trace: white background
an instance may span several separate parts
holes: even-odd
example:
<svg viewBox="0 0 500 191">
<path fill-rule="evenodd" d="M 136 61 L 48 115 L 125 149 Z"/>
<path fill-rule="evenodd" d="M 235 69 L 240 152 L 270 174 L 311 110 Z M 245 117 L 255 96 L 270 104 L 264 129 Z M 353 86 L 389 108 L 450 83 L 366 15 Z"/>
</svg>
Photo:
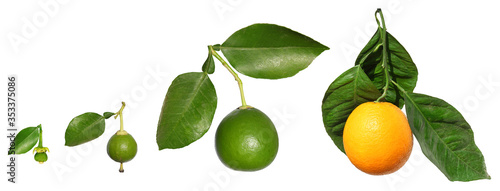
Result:
<svg viewBox="0 0 500 191">
<path fill-rule="evenodd" d="M 18 156 L 18 184 L 7 183 L 5 174 L 1 182 L 2 190 L 25 190 L 38 187 L 54 190 L 85 190 L 101 187 L 112 189 L 135 190 L 141 189 L 198 191 L 205 190 L 445 190 L 497 190 L 500 186 L 500 155 L 498 150 L 500 93 L 500 68 L 498 58 L 500 39 L 500 21 L 499 3 L 494 1 L 419 1 L 403 0 L 381 1 L 270 1 L 265 0 L 145 1 L 58 1 L 57 9 L 45 10 L 38 4 L 53 1 L 37 0 L 33 1 L 1 1 L 0 6 L 0 68 L 3 78 L 1 87 L 6 89 L 6 75 L 15 73 L 18 77 L 18 124 L 20 128 L 42 124 L 44 129 L 44 146 L 50 147 L 49 160 L 43 165 L 36 163 L 31 153 Z M 471 182 L 450 182 L 422 153 L 418 144 L 414 145 L 412 156 L 404 167 L 396 173 L 385 176 L 371 176 L 357 170 L 335 146 L 325 131 L 321 115 L 321 101 L 328 86 L 338 75 L 353 66 L 356 56 L 375 30 L 374 11 L 379 7 L 383 9 L 388 29 L 407 49 L 419 69 L 419 79 L 415 91 L 442 98 L 459 109 L 473 128 L 476 143 L 483 153 L 491 179 Z M 214 136 L 217 125 L 224 116 L 240 104 L 237 85 L 228 72 L 217 62 L 215 73 L 210 76 L 217 90 L 218 105 L 212 127 L 200 140 L 182 149 L 159 151 L 155 140 L 157 123 L 163 100 L 171 81 L 183 72 L 199 71 L 207 55 L 207 45 L 221 43 L 235 31 L 254 23 L 272 23 L 282 25 L 309 36 L 331 48 L 319 56 L 308 68 L 291 78 L 276 80 L 254 79 L 241 75 L 248 103 L 262 110 L 272 118 L 279 132 L 280 148 L 277 158 L 268 168 L 257 172 L 238 172 L 228 169 L 218 160 L 214 147 Z M 118 120 L 109 119 L 103 136 L 90 143 L 75 147 L 64 147 L 64 133 L 68 123 L 73 117 L 85 112 L 117 111 L 122 100 L 128 104 L 124 118 L 126 130 L 134 136 L 139 146 L 138 155 L 130 162 L 124 164 L 125 174 L 118 173 L 118 165 L 107 156 L 105 148 L 108 139 L 118 128 Z M 30 23 L 37 24 L 36 29 L 27 35 L 21 32 Z M 16 35 L 24 39 L 20 45 L 13 45 L 9 39 Z M 2 109 L 2 121 L 6 121 L 6 110 Z M 8 142 L 4 136 L 2 144 L 6 149 Z"/>
</svg>

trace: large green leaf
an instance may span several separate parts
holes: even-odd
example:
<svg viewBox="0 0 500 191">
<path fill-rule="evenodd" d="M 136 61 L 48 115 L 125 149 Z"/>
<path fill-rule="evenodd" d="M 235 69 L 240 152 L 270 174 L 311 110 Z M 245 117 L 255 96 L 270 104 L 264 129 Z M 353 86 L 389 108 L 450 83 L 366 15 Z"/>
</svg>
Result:
<svg viewBox="0 0 500 191">
<path fill-rule="evenodd" d="M 376 100 L 381 94 L 363 71 L 360 66 L 354 66 L 339 76 L 329 87 L 324 96 L 322 106 L 323 122 L 327 132 L 338 148 L 345 153 L 343 143 L 343 132 L 346 120 L 352 111 L 359 105 L 365 102 Z"/>
<path fill-rule="evenodd" d="M 401 44 L 387 31 L 387 43 L 388 65 L 389 75 L 391 76 L 392 80 L 396 82 L 408 92 L 412 92 L 416 86 L 418 74 L 417 68 L 409 54 Z M 379 28 L 371 39 L 363 49 L 359 55 L 355 63 L 357 65 L 361 65 L 363 69 L 378 89 L 382 92 L 385 85 L 386 79 L 382 66 L 383 56 L 383 42 L 381 36 L 381 29 Z M 403 98 L 399 89 L 394 86 L 394 84 L 390 83 L 386 98 L 385 96 L 386 101 L 390 102 L 402 108 L 404 104 Z"/>
<path fill-rule="evenodd" d="M 329 48 L 310 38 L 304 35 L 284 27 L 272 24 L 254 24 L 239 30 L 232 34 L 220 47 L 224 55 L 232 66 L 239 72 L 245 75 L 256 78 L 277 79 L 293 76 L 310 65 L 315 58 L 324 51 L 329 49 Z"/>
<path fill-rule="evenodd" d="M 76 117 L 72 119 L 67 128 L 65 134 L 65 146 L 74 146 L 82 144 L 95 139 L 102 135 L 105 129 L 105 118 L 99 114 L 90 112 L 87 112 Z M 111 117 L 108 114 L 107 117 Z"/>
<path fill-rule="evenodd" d="M 425 155 L 435 166 L 439 168 L 450 181 L 470 181 L 480 179 L 491 179 L 487 172 L 483 155 L 474 142 L 473 132 L 470 126 L 459 112 L 452 106 L 446 102 L 440 99 L 426 95 L 413 93 L 404 94 L 407 114 L 411 129 L 420 144 L 422 150 Z"/>
<path fill-rule="evenodd" d="M 174 79 L 167 92 L 162 108 L 158 125 L 156 138 L 158 146 L 160 150 L 167 148 L 180 148 L 188 145 L 202 137 L 208 130 L 212 122 L 215 112 L 217 104 L 217 98 L 215 89 L 207 74 L 202 72 L 194 72 L 179 75 Z"/>
<path fill-rule="evenodd" d="M 15 143 L 15 154 L 23 154 L 29 151 L 35 146 L 39 139 L 39 128 L 37 127 L 28 127 L 22 130 L 16 135 L 14 143 Z"/>
</svg>

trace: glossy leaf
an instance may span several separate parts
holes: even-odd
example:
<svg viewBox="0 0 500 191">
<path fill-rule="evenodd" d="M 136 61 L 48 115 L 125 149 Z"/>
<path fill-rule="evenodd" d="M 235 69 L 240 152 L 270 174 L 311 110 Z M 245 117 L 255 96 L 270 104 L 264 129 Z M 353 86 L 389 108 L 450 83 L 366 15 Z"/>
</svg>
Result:
<svg viewBox="0 0 500 191">
<path fill-rule="evenodd" d="M 392 80 L 396 82 L 408 92 L 412 92 L 416 86 L 418 75 L 417 67 L 412 60 L 409 54 L 401 44 L 387 31 L 387 41 L 388 47 L 387 49 L 388 55 L 389 75 L 391 76 Z M 383 48 L 381 34 L 381 30 L 379 29 L 363 49 L 359 55 L 355 63 L 357 65 L 361 65 L 363 69 L 376 86 L 379 91 L 383 92 L 383 88 L 385 85 L 386 80 L 382 66 L 383 56 Z M 404 100 L 399 89 L 394 86 L 391 82 L 385 100 L 394 104 L 402 108 L 404 104 Z"/>
<path fill-rule="evenodd" d="M 35 146 L 39 139 L 39 128 L 37 127 L 27 127 L 19 132 L 15 138 L 14 142 L 15 144 L 15 154 L 23 154 L 29 151 Z"/>
<path fill-rule="evenodd" d="M 339 76 L 329 87 L 324 96 L 322 106 L 323 122 L 327 132 L 338 148 L 345 153 L 343 143 L 343 132 L 346 120 L 352 111 L 359 105 L 365 102 L 376 100 L 381 94 L 363 71 L 360 66 L 354 66 Z"/>
<path fill-rule="evenodd" d="M 272 24 L 253 24 L 234 33 L 220 46 L 221 50 L 231 65 L 239 72 L 245 75 L 256 78 L 276 79 L 290 77 L 309 66 L 314 59 L 324 51 L 329 49 L 329 48 L 310 38 L 304 35 L 284 27 Z"/>
<path fill-rule="evenodd" d="M 405 95 L 406 111 L 411 129 L 417 139 L 424 154 L 450 181 L 470 181 L 480 179 L 491 179 L 487 172 L 483 155 L 474 142 L 473 132 L 470 126 L 459 112 L 452 106 L 446 102 L 440 99 L 426 95 L 413 93 L 409 93 Z"/>
<path fill-rule="evenodd" d="M 202 67 L 202 71 L 207 73 L 209 74 L 213 74 L 215 69 L 215 65 L 213 55 L 211 50 L 209 46 L 208 51 L 208 56 Z"/>
<path fill-rule="evenodd" d="M 212 122 L 215 112 L 217 104 L 217 98 L 215 89 L 207 74 L 202 72 L 194 72 L 179 75 L 174 79 L 167 92 L 162 108 L 158 125 L 156 138 L 158 146 L 160 150 L 167 148 L 180 148 L 188 145 L 202 137 L 208 130 Z"/>
<path fill-rule="evenodd" d="M 65 146 L 74 146 L 82 144 L 88 142 L 97 138 L 103 134 L 105 129 L 105 118 L 99 114 L 90 112 L 87 112 L 76 117 L 72 119 L 67 128 L 65 134 Z"/>
</svg>

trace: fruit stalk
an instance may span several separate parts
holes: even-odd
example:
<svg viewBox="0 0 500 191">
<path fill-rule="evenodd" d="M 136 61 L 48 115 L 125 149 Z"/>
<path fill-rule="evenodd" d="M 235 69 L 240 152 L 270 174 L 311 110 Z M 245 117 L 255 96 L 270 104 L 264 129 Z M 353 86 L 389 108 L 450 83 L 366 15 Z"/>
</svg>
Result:
<svg viewBox="0 0 500 191">
<path fill-rule="evenodd" d="M 38 126 L 39 132 L 39 139 L 38 146 L 39 148 L 43 148 L 43 144 L 42 133 L 42 129 L 41 125 Z"/>
<path fill-rule="evenodd" d="M 116 113 L 115 120 L 119 115 L 120 119 L 120 131 L 124 131 L 123 124 L 123 113 L 122 113 L 125 106 L 125 102 L 122 102 L 122 106 L 118 112 Z"/>
<path fill-rule="evenodd" d="M 245 109 L 250 107 L 246 104 L 246 102 L 243 89 L 243 85 L 241 80 L 238 75 L 229 65 L 214 49 L 213 46 L 209 46 L 209 48 L 212 53 L 222 64 L 233 76 L 237 82 L 239 87 L 242 104 L 243 105 L 239 108 L 241 109 Z"/>
<path fill-rule="evenodd" d="M 379 28 L 380 31 L 381 29 L 381 36 L 383 51 L 382 68 L 384 69 L 385 81 L 385 85 L 383 88 L 383 94 L 375 101 L 377 102 L 386 97 L 389 86 L 390 77 L 387 64 L 388 60 L 387 46 L 386 27 L 385 22 L 382 11 L 379 7 L 375 13 L 375 17 Z M 380 22 L 377 17 L 377 14 L 379 14 L 381 19 L 382 25 L 382 27 L 380 26 Z"/>
</svg>

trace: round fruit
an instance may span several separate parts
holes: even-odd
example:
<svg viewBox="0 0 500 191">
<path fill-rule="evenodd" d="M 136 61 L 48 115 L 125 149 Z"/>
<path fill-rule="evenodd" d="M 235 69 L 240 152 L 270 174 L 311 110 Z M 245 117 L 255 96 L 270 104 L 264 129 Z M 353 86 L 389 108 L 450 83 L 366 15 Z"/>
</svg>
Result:
<svg viewBox="0 0 500 191">
<path fill-rule="evenodd" d="M 107 152 L 108 154 L 114 161 L 122 163 L 132 160 L 135 156 L 137 152 L 137 144 L 133 137 L 125 131 L 119 131 L 111 137 L 107 145 Z"/>
<path fill-rule="evenodd" d="M 279 145 L 278 136 L 274 125 L 268 116 L 256 108 L 247 108 L 245 109 L 237 109 L 233 111 L 224 118 L 219 125 L 216 133 L 215 142 L 216 151 L 221 162 L 230 168 L 243 171 L 254 171 L 262 169 L 268 166 L 275 158 L 277 154 Z"/>
<path fill-rule="evenodd" d="M 40 162 L 38 163 L 42 164 L 47 161 L 48 157 L 46 153 L 44 152 L 37 152 L 34 156 L 35 161 Z"/>
<path fill-rule="evenodd" d="M 349 116 L 346 122 L 343 134 L 343 140 L 345 152 L 352 164 L 362 171 L 369 174 L 376 175 L 390 174 L 401 168 L 406 162 L 411 154 L 413 143 L 413 136 L 409 125 L 405 115 L 398 107 L 388 102 L 367 102 L 357 106 Z"/>
</svg>

